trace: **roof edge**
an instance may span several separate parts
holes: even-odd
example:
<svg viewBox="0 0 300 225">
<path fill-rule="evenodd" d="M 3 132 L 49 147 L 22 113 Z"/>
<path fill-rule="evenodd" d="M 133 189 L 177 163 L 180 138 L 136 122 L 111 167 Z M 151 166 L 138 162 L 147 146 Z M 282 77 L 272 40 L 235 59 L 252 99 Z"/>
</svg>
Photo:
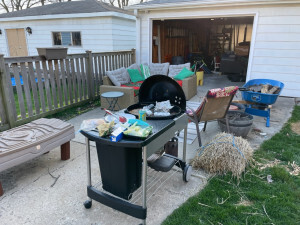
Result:
<svg viewBox="0 0 300 225">
<path fill-rule="evenodd" d="M 279 0 L 206 0 L 200 1 L 194 0 L 196 1 L 187 2 L 165 3 L 161 4 L 155 3 L 157 4 L 138 4 L 125 7 L 125 9 L 130 10 L 151 10 L 170 9 L 175 8 L 179 6 L 182 8 L 193 8 L 196 6 L 200 8 L 214 7 L 235 6 L 240 6 L 261 5 L 272 5 L 291 4 L 300 3 L 300 0 L 287 0 L 283 1 Z"/>
<path fill-rule="evenodd" d="M 105 17 L 109 16 L 113 17 L 117 17 L 130 20 L 136 20 L 136 17 L 133 15 L 126 14 L 118 12 L 96 12 L 94 13 L 83 13 L 77 14 L 79 13 L 73 14 L 63 14 L 45 15 L 20 17 L 0 18 L 1 23 L 2 22 L 17 21 L 39 20 L 59 19 L 60 19 L 67 18 L 65 19 L 72 18 L 79 18 L 98 17 Z"/>
</svg>

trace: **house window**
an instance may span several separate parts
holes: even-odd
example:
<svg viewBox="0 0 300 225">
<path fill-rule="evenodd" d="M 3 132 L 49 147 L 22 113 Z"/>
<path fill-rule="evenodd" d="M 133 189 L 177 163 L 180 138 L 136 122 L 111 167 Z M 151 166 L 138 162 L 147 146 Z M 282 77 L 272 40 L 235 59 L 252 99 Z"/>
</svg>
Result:
<svg viewBox="0 0 300 225">
<path fill-rule="evenodd" d="M 53 38 L 53 43 L 54 45 L 71 46 L 81 46 L 81 33 L 79 32 L 52 32 Z"/>
</svg>

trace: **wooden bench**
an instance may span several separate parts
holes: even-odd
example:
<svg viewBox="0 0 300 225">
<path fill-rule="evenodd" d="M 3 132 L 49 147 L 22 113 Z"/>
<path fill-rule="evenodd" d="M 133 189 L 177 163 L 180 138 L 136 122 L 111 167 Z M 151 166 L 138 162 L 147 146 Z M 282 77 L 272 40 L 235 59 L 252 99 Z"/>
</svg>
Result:
<svg viewBox="0 0 300 225">
<path fill-rule="evenodd" d="M 48 152 L 56 147 L 61 146 L 61 160 L 66 160 L 70 158 L 70 140 L 74 138 L 75 136 L 74 126 L 68 123 L 62 121 L 58 119 L 48 119 L 42 118 L 21 126 L 5 131 L 0 133 L 0 172 L 22 163 L 30 160 L 38 156 Z M 0 180 L 0 196 L 3 195 L 3 189 Z"/>
</svg>

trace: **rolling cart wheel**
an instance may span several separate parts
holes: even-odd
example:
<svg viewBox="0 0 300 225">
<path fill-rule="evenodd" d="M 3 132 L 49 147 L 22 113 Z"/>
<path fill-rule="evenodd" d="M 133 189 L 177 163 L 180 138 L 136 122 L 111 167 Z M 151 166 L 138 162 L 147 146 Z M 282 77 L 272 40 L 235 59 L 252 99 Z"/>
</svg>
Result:
<svg viewBox="0 0 300 225">
<path fill-rule="evenodd" d="M 192 172 L 192 166 L 191 166 L 187 164 L 184 169 L 183 172 L 183 180 L 186 182 L 188 182 L 190 179 Z"/>
<path fill-rule="evenodd" d="M 92 204 L 92 201 L 90 200 L 86 200 L 84 203 L 84 207 L 87 209 L 91 208 Z"/>
</svg>

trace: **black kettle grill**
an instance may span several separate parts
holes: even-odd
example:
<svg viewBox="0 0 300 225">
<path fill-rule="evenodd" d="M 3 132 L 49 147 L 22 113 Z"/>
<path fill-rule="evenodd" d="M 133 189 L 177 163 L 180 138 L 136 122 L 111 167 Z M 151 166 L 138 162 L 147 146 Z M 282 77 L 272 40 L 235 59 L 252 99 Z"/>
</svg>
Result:
<svg viewBox="0 0 300 225">
<path fill-rule="evenodd" d="M 158 102 L 169 100 L 173 107 L 170 111 L 170 116 L 153 116 L 155 115 L 148 116 L 147 114 L 146 119 L 149 120 L 161 120 L 172 119 L 180 115 L 185 112 L 186 108 L 186 100 L 185 95 L 182 89 L 178 83 L 173 79 L 167 76 L 163 75 L 153 75 L 146 79 L 142 84 L 139 91 L 139 102 L 128 107 L 124 112 L 134 115 L 138 118 L 138 111 L 142 109 L 145 106 L 152 104 L 156 104 Z"/>
</svg>

